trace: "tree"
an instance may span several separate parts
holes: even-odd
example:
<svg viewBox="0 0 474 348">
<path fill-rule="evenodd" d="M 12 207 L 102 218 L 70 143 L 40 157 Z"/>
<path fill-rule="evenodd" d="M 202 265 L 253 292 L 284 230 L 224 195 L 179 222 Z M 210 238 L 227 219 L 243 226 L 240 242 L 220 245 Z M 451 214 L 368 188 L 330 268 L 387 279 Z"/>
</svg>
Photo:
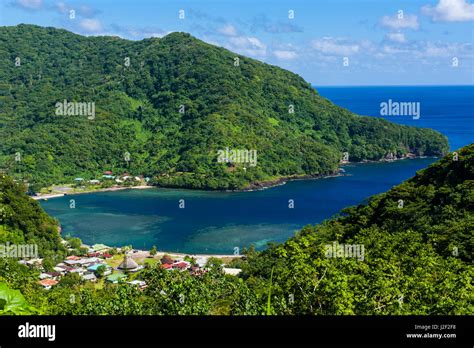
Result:
<svg viewBox="0 0 474 348">
<path fill-rule="evenodd" d="M 66 287 L 72 288 L 82 283 L 82 279 L 80 275 L 77 273 L 68 273 L 60 279 L 59 284 L 60 285 Z"/>
<path fill-rule="evenodd" d="M 0 76 L 6 91 L 2 98 L 0 163 L 6 163 L 13 153 L 21 149 L 24 160 L 7 167 L 9 174 L 19 177 L 29 172 L 33 190 L 59 183 L 70 183 L 79 176 L 86 180 L 101 177 L 105 165 L 117 172 L 127 172 L 152 176 L 151 183 L 162 186 L 209 189 L 239 189 L 263 181 L 291 175 L 323 175 L 336 173 L 343 152 L 348 152 L 351 160 L 379 160 L 391 152 L 401 156 L 409 151 L 417 155 L 441 155 L 449 150 L 447 139 L 435 130 L 403 126 L 372 117 L 361 117 L 335 105 L 320 96 L 308 82 L 292 72 L 242 56 L 243 66 L 237 69 L 231 64 L 236 54 L 181 33 L 172 33 L 159 40 L 133 41 L 103 37 L 84 37 L 62 30 L 25 25 L 0 28 L 0 39 L 3 51 L 29 57 L 28 69 L 40 71 L 43 78 L 31 80 L 31 74 L 14 67 L 8 55 L 0 55 Z M 51 106 L 58 102 L 59 95 L 71 102 L 76 99 L 92 101 L 107 108 L 97 108 L 94 123 L 86 117 L 51 117 Z M 246 163 L 218 163 L 217 154 L 226 144 L 234 144 L 235 149 L 258 151 L 258 165 L 254 167 Z M 128 69 L 125 77 L 122 69 L 112 68 L 122 66 L 124 54 L 138 62 L 147 62 L 138 69 Z M 123 154 L 126 150 L 133 154 L 131 161 L 123 161 Z M 78 56 L 82 62 L 81 75 L 77 75 Z M 66 46 L 77 55 L 69 54 L 61 48 Z M 127 181 L 123 185 L 135 185 L 136 181 Z M 108 180 L 103 186 L 116 183 Z M 80 136 L 81 142 L 73 141 Z"/>
<path fill-rule="evenodd" d="M 53 258 L 48 256 L 49 257 L 45 257 L 42 262 L 42 265 L 46 272 L 51 272 L 53 271 L 56 264 Z"/>
<path fill-rule="evenodd" d="M 104 265 L 102 265 L 98 267 L 97 268 L 95 272 L 95 274 L 98 278 L 102 278 L 103 277 L 106 270 L 106 266 Z"/>
<path fill-rule="evenodd" d="M 222 269 L 224 262 L 220 259 L 215 257 L 211 257 L 207 260 L 206 264 L 206 268 L 208 268 L 209 269 L 211 273 L 216 274 L 222 273 Z"/>
<path fill-rule="evenodd" d="M 76 237 L 71 237 L 73 238 L 68 238 L 67 240 L 71 248 L 79 250 L 81 247 L 82 243 L 81 239 Z"/>
</svg>

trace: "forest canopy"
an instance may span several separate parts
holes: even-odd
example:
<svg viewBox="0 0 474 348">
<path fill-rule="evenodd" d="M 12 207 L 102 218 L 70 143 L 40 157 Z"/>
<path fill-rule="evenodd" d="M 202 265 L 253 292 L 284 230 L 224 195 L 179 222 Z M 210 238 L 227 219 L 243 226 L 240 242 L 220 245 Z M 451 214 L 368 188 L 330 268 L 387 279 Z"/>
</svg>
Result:
<svg viewBox="0 0 474 348">
<path fill-rule="evenodd" d="M 130 41 L 115 37 L 85 37 L 60 29 L 30 25 L 0 27 L 0 137 L 2 141 L 0 152 L 0 168 L 16 178 L 26 179 L 36 189 L 53 184 L 70 183 L 74 178 L 97 179 L 104 171 L 149 176 L 154 184 L 166 186 L 212 189 L 241 189 L 253 183 L 294 175 L 325 175 L 335 173 L 345 151 L 350 161 L 379 160 L 388 156 L 402 157 L 411 152 L 415 155 L 440 156 L 448 151 L 447 138 L 435 131 L 394 124 L 379 118 L 358 116 L 322 97 L 301 77 L 286 70 L 245 57 L 201 41 L 185 33 L 171 33 L 164 37 Z M 228 148 L 258 152 L 258 164 L 253 166 L 243 163 L 218 162 L 218 151 Z M 74 115 L 58 110 L 58 104 L 77 103 Z"/>
<path fill-rule="evenodd" d="M 0 296 L 15 296 L 21 299 L 21 306 L 13 314 L 27 313 L 89 315 L 209 314 L 248 315 L 448 315 L 473 314 L 472 256 L 474 221 L 473 217 L 474 197 L 474 144 L 460 149 L 457 155 L 450 154 L 408 180 L 385 193 L 373 196 L 368 203 L 346 209 L 341 214 L 318 225 L 306 227 L 285 243 L 270 245 L 265 251 L 257 252 L 252 248 L 246 249 L 246 260 L 233 261 L 230 266 L 242 268 L 240 276 L 223 275 L 219 264 L 212 265 L 209 272 L 201 277 L 192 277 L 189 272 L 167 271 L 156 265 L 141 271 L 140 276 L 149 286 L 142 291 L 125 284 L 107 284 L 101 288 L 71 278 L 46 291 L 37 284 L 39 273 L 9 258 L 0 258 Z M 27 212 L 31 209 L 42 209 L 10 178 L 4 177 L 0 180 L 3 196 L 1 209 L 8 212 L 7 217 L 0 222 L 0 228 L 17 231 L 19 238 L 50 241 L 53 253 L 61 253 L 53 225 L 43 211 L 36 216 Z M 363 257 L 335 257 L 327 254 L 327 245 L 355 245 L 365 247 Z M 40 220 L 50 232 L 29 230 L 27 226 L 38 226 Z"/>
</svg>

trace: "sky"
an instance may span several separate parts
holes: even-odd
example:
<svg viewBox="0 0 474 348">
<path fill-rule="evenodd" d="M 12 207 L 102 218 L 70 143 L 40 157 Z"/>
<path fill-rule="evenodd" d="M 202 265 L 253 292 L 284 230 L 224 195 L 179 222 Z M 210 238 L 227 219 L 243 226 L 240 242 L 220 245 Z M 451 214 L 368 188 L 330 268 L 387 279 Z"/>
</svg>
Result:
<svg viewBox="0 0 474 348">
<path fill-rule="evenodd" d="M 0 0 L 0 26 L 10 26 L 22 23 L 63 28 L 82 35 L 113 35 L 132 40 L 139 40 L 150 37 L 162 37 L 174 31 L 187 32 L 204 41 L 294 72 L 315 86 L 414 85 L 474 85 L 474 4 L 466 0 L 256 0 L 105 0 L 98 1 L 80 0 Z"/>
</svg>

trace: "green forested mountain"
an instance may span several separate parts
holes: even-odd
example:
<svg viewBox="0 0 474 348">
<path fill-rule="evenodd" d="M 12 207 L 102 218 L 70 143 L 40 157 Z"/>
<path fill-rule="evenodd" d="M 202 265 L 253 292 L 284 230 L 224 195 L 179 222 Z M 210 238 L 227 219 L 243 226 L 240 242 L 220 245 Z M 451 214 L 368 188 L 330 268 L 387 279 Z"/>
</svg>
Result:
<svg viewBox="0 0 474 348">
<path fill-rule="evenodd" d="M 38 187 L 53 183 L 68 182 L 78 176 L 90 179 L 99 176 L 104 170 L 125 171 L 154 177 L 154 182 L 160 185 L 216 189 L 232 189 L 245 187 L 250 183 L 291 175 L 313 175 L 334 173 L 344 152 L 348 152 L 350 161 L 378 160 L 392 153 L 399 157 L 409 152 L 419 155 L 441 155 L 448 151 L 447 138 L 432 130 L 406 127 L 378 119 L 358 116 L 333 104 L 321 96 L 298 75 L 203 42 L 183 33 L 173 33 L 161 38 L 130 41 L 115 37 L 85 37 L 63 30 L 27 25 L 0 28 L 0 136 L 2 143 L 0 154 L 0 166 L 16 177 L 26 178 Z M 232 166 L 217 161 L 217 151 L 224 148 L 258 150 L 258 163 L 255 167 L 243 164 Z M 96 117 L 56 115 L 56 103 L 64 101 L 94 103 Z"/>
<path fill-rule="evenodd" d="M 382 315 L 408 314 L 431 315 L 473 314 L 472 255 L 474 222 L 473 217 L 474 195 L 474 144 L 460 150 L 458 160 L 449 155 L 386 193 L 374 196 L 367 204 L 347 209 L 339 216 L 314 227 L 308 226 L 284 244 L 274 245 L 262 252 L 248 251 L 246 260 L 234 261 L 233 265 L 243 268 L 242 276 L 236 277 L 221 274 L 217 263 L 210 266 L 211 271 L 200 277 L 193 277 L 188 272 L 166 271 L 157 266 L 149 267 L 139 274 L 149 285 L 143 292 L 126 284 L 107 284 L 102 288 L 70 278 L 47 291 L 39 288 L 37 273 L 11 259 L 0 257 L 0 298 L 3 290 L 18 289 L 35 311 L 45 314 L 103 315 L 192 314 L 302 314 L 335 315 L 370 314 Z M 10 228 L 20 219 L 24 225 L 37 225 L 38 218 L 32 214 L 24 215 L 22 206 L 27 206 L 31 200 L 8 179 L 3 178 L 2 191 L 10 191 L 2 202 L 11 215 L 0 226 Z M 326 246 L 335 242 L 339 245 L 357 245 L 365 247 L 363 257 L 327 257 Z M 55 239 L 55 232 L 50 230 L 50 238 Z"/>
<path fill-rule="evenodd" d="M 38 245 L 38 252 L 42 256 L 55 254 L 64 250 L 61 241 L 59 230 L 59 225 L 56 220 L 45 213 L 38 202 L 25 195 L 25 186 L 15 183 L 12 178 L 0 173 L 0 244 L 10 243 L 13 244 L 34 244 Z"/>
</svg>

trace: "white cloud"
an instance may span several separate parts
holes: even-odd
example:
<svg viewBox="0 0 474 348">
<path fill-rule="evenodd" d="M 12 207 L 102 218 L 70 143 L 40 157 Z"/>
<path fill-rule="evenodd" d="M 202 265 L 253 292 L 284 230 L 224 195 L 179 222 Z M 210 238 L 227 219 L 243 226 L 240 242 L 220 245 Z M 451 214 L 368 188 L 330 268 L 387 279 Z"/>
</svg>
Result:
<svg viewBox="0 0 474 348">
<path fill-rule="evenodd" d="M 255 56 L 265 56 L 267 53 L 266 45 L 261 42 L 258 38 L 255 37 L 238 36 L 229 38 L 229 42 L 224 46 L 229 49 L 237 52 L 244 55 Z"/>
<path fill-rule="evenodd" d="M 272 52 L 278 59 L 289 60 L 294 59 L 298 56 L 296 52 L 287 50 L 276 50 Z"/>
<path fill-rule="evenodd" d="M 452 43 L 427 42 L 421 44 L 419 51 L 415 53 L 417 56 L 422 57 L 434 58 L 439 57 L 470 57 L 472 58 L 472 44 Z"/>
<path fill-rule="evenodd" d="M 71 8 L 64 2 L 60 1 L 55 4 L 56 8 L 60 13 L 64 13 L 68 12 Z"/>
<path fill-rule="evenodd" d="M 402 54 L 407 55 L 410 53 L 410 50 L 406 48 L 404 49 L 398 47 L 388 46 L 390 45 L 385 45 L 381 48 L 380 57 L 385 57 L 385 54 L 392 55 Z"/>
<path fill-rule="evenodd" d="M 470 60 L 474 55 L 472 43 L 449 43 L 426 41 L 416 41 L 402 45 L 394 43 L 393 45 L 386 44 L 381 47 L 380 53 L 382 58 L 386 55 L 388 55 L 398 60 L 409 59 L 413 58 L 418 59 L 437 59 L 444 62 L 449 61 L 449 58 L 456 57 L 463 57 Z"/>
<path fill-rule="evenodd" d="M 74 10 L 76 14 L 76 16 L 78 16 L 86 18 L 92 18 L 96 16 L 100 11 L 97 10 L 84 5 L 78 6 L 74 6 L 70 5 L 63 1 L 57 1 L 54 6 L 52 6 L 48 7 L 48 10 L 54 10 L 62 14 L 68 13 L 72 10 Z"/>
<path fill-rule="evenodd" d="M 359 53 L 360 48 L 360 44 L 346 42 L 345 40 L 328 37 L 323 37 L 325 38 L 314 40 L 312 41 L 311 46 L 316 50 L 322 53 L 332 55 L 336 55 L 347 56 Z"/>
<path fill-rule="evenodd" d="M 238 35 L 236 28 L 232 25 L 230 24 L 226 24 L 218 29 L 218 32 L 225 35 L 230 36 L 237 36 L 237 33 Z"/>
<path fill-rule="evenodd" d="M 392 16 L 385 16 L 381 18 L 380 24 L 385 27 L 393 29 L 412 29 L 416 30 L 419 28 L 418 17 L 415 15 L 408 14 L 404 14 L 400 16 L 396 14 Z"/>
<path fill-rule="evenodd" d="M 156 28 L 157 29 L 149 28 L 135 28 L 137 29 L 129 28 L 128 33 L 132 38 L 136 39 L 151 38 L 151 37 L 158 38 L 162 38 L 172 32 L 170 31 L 164 31 L 160 29 Z"/>
<path fill-rule="evenodd" d="M 401 43 L 407 42 L 404 34 L 402 33 L 390 33 L 386 35 L 387 39 L 390 41 Z"/>
<path fill-rule="evenodd" d="M 422 7 L 422 13 L 427 16 L 430 16 L 434 21 L 457 22 L 466 21 L 470 21 L 474 20 L 474 4 L 467 3 L 466 0 L 440 0 L 438 4 L 434 7 L 426 5 Z"/>
<path fill-rule="evenodd" d="M 265 49 L 266 47 L 260 40 L 254 37 L 248 37 L 247 40 L 254 46 L 261 49 Z"/>
<path fill-rule="evenodd" d="M 16 0 L 14 4 L 25 9 L 32 10 L 37 10 L 41 8 L 43 4 L 43 1 L 41 0 Z"/>
<path fill-rule="evenodd" d="M 92 33 L 97 33 L 101 31 L 102 31 L 102 26 L 101 22 L 97 19 L 90 19 L 86 18 L 86 19 L 81 20 L 80 25 L 81 28 L 86 31 Z"/>
<path fill-rule="evenodd" d="M 159 38 L 163 37 L 172 32 L 173 31 L 166 31 L 159 27 L 153 26 L 139 27 L 118 25 L 114 23 L 107 27 L 107 33 L 112 33 L 112 35 L 134 40 L 154 37 Z M 103 31 L 101 34 L 105 34 Z"/>
</svg>

